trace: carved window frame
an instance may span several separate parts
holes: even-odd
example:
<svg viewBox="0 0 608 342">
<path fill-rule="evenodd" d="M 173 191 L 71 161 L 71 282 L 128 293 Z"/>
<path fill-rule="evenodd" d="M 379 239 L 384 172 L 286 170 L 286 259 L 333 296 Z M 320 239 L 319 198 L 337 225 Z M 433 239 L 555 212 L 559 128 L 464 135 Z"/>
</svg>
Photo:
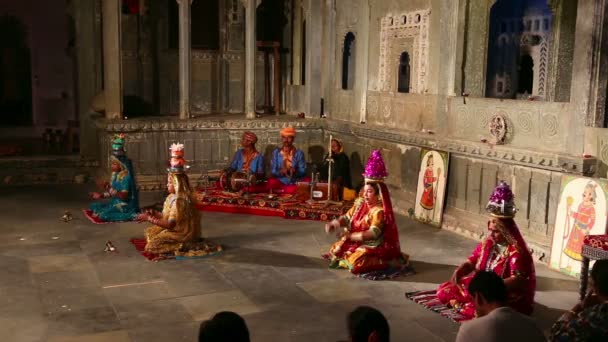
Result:
<svg viewBox="0 0 608 342">
<path fill-rule="evenodd" d="M 411 74 L 410 93 L 425 93 L 427 89 L 427 85 L 429 49 L 429 39 L 430 9 L 420 10 L 396 14 L 390 13 L 381 18 L 380 41 L 379 74 L 378 90 L 388 92 L 397 92 L 397 77 L 395 82 L 390 82 L 391 78 L 391 73 L 398 71 L 399 59 L 392 60 L 392 43 L 395 39 L 408 38 L 413 38 L 414 42 L 413 47 L 413 51 L 408 51 L 410 54 L 412 70 Z"/>
</svg>

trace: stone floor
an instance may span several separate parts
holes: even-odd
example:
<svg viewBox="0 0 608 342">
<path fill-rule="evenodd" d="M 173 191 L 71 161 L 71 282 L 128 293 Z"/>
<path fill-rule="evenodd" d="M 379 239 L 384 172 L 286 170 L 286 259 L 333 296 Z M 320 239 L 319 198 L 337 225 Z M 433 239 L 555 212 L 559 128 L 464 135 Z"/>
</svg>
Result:
<svg viewBox="0 0 608 342">
<path fill-rule="evenodd" d="M 246 318 L 253 341 L 338 341 L 346 338 L 345 315 L 358 305 L 367 304 L 378 308 L 388 317 L 393 341 L 453 341 L 458 325 L 405 299 L 404 291 L 430 289 L 448 278 L 454 268 L 471 250 L 475 243 L 446 231 L 437 230 L 403 218 L 399 218 L 402 247 L 411 255 L 418 274 L 393 281 L 372 282 L 356 278 L 345 271 L 329 270 L 319 255 L 333 241 L 323 233 L 322 223 L 309 221 L 292 221 L 276 218 L 210 213 L 204 213 L 203 234 L 228 247 L 222 255 L 199 260 L 150 262 L 138 255 L 128 241 L 130 237 L 140 236 L 145 225 L 134 223 L 95 225 L 85 219 L 79 211 L 87 205 L 87 185 L 2 188 L 0 199 L 0 335 L 4 341 L 194 341 L 199 323 L 220 310 L 236 311 Z M 536 320 L 546 330 L 561 311 L 570 308 L 576 300 L 577 281 L 560 275 L 539 264 Z M 103 251 L 106 240 L 112 240 L 119 253 L 108 254 Z M 147 204 L 162 200 L 159 194 L 145 194 L 142 203 Z M 70 210 L 76 219 L 67 223 L 59 221 L 64 210 Z"/>
</svg>

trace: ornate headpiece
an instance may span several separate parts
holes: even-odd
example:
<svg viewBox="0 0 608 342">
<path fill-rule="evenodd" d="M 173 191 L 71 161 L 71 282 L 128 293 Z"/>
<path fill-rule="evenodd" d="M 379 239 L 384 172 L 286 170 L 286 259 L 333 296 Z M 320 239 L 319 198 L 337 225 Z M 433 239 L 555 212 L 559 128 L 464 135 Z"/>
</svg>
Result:
<svg viewBox="0 0 608 342">
<path fill-rule="evenodd" d="M 173 173 L 186 173 L 184 172 L 190 168 L 186 164 L 186 160 L 183 158 L 184 154 L 184 145 L 180 143 L 173 143 L 170 148 L 171 153 L 170 166 L 166 171 Z"/>
<path fill-rule="evenodd" d="M 373 150 L 367 162 L 363 175 L 366 183 L 374 183 L 383 182 L 388 175 L 380 150 Z"/>
<path fill-rule="evenodd" d="M 280 133 L 281 136 L 290 137 L 295 137 L 296 135 L 296 131 L 293 127 L 289 126 L 291 127 L 286 127 L 281 130 Z"/>
<path fill-rule="evenodd" d="M 125 135 L 124 133 L 120 133 L 115 135 L 114 135 L 112 139 L 112 145 L 111 143 L 112 149 L 112 155 L 117 157 L 120 156 L 124 156 L 125 154 L 124 146 L 125 140 Z"/>
<path fill-rule="evenodd" d="M 485 209 L 489 212 L 491 216 L 498 218 L 512 218 L 516 215 L 517 209 L 514 203 L 514 196 L 508 184 L 504 181 L 500 181 L 500 182 L 493 192 Z"/>
</svg>

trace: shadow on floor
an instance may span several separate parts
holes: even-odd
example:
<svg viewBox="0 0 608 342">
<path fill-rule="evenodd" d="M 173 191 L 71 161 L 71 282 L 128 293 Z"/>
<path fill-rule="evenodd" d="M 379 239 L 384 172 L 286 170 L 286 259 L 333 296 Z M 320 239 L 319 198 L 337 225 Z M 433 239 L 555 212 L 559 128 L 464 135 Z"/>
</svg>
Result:
<svg viewBox="0 0 608 342">
<path fill-rule="evenodd" d="M 553 324 L 564 312 L 563 310 L 556 309 L 545 306 L 536 302 L 534 307 L 534 311 L 532 315 L 541 330 L 547 335 L 549 332 Z"/>
<path fill-rule="evenodd" d="M 273 251 L 259 249 L 245 248 L 238 248 L 240 247 L 231 248 L 228 246 L 225 252 L 219 255 L 216 261 L 223 262 L 246 264 L 250 264 L 280 267 L 291 267 L 315 269 L 324 269 L 327 267 L 322 265 L 322 258 L 313 258 L 295 254 Z"/>
<path fill-rule="evenodd" d="M 455 266 L 451 265 L 430 263 L 416 260 L 411 260 L 411 265 L 417 274 L 406 277 L 402 277 L 395 279 L 395 281 L 408 282 L 412 282 L 435 283 L 439 284 L 449 280 L 452 274 L 455 269 Z"/>
<path fill-rule="evenodd" d="M 579 280 L 575 279 L 563 279 L 543 277 L 537 277 L 537 291 L 570 291 L 577 292 L 579 285 Z"/>
</svg>

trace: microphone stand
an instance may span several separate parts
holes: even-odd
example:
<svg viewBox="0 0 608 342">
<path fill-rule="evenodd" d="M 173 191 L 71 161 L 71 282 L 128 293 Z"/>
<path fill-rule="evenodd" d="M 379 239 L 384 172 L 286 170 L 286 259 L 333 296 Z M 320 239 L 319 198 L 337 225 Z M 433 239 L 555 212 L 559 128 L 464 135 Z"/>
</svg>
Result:
<svg viewBox="0 0 608 342">
<path fill-rule="evenodd" d="M 324 202 L 326 206 L 334 205 L 338 204 L 342 204 L 342 202 L 337 202 L 332 200 L 332 167 L 334 163 L 332 156 L 331 143 L 333 139 L 333 135 L 330 135 L 330 141 L 329 146 L 328 157 L 326 161 L 328 162 L 328 185 L 327 200 Z"/>
<path fill-rule="evenodd" d="M 316 172 L 316 167 L 313 163 L 312 169 L 313 168 L 311 177 L 310 188 L 310 197 L 308 201 L 306 202 L 309 204 L 314 204 L 315 202 L 313 195 L 315 187 L 318 182 L 318 176 Z"/>
</svg>

